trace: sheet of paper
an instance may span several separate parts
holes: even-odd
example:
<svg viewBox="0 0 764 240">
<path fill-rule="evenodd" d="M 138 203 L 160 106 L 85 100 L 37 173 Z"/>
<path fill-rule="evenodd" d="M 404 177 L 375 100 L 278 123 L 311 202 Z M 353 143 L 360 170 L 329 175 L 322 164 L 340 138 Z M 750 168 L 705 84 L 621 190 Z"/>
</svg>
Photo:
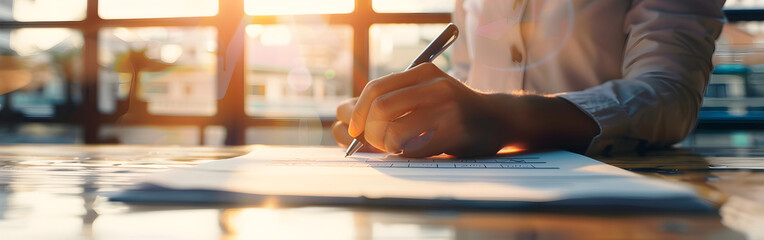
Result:
<svg viewBox="0 0 764 240">
<path fill-rule="evenodd" d="M 385 154 L 360 153 L 345 159 L 343 149 L 332 147 L 269 147 L 263 146 L 243 156 L 212 162 L 189 168 L 173 170 L 149 177 L 145 182 L 173 189 L 210 190 L 273 196 L 305 196 L 310 197 L 424 199 L 487 201 L 540 202 L 570 199 L 628 199 L 641 200 L 694 197 L 694 189 L 685 185 L 668 181 L 644 177 L 600 162 L 584 156 L 564 151 L 484 158 L 466 159 L 440 158 L 411 159 Z"/>
</svg>

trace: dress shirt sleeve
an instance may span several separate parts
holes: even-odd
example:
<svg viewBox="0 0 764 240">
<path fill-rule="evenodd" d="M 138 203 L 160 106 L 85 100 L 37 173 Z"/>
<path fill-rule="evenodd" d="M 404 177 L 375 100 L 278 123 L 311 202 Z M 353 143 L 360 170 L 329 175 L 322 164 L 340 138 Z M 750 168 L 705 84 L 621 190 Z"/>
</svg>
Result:
<svg viewBox="0 0 764 240">
<path fill-rule="evenodd" d="M 625 18 L 623 29 L 627 37 L 622 68 L 623 78 L 606 82 L 600 85 L 582 91 L 565 93 L 558 96 L 573 103 L 593 118 L 600 126 L 600 134 L 593 139 L 586 154 L 604 154 L 648 148 L 665 147 L 680 141 L 694 128 L 704 93 L 712 67 L 711 58 L 715 48 L 715 40 L 719 35 L 725 21 L 721 8 L 725 0 L 633 0 Z"/>
<path fill-rule="evenodd" d="M 451 58 L 451 68 L 448 72 L 448 74 L 457 79 L 466 82 L 471 65 L 467 44 L 467 37 L 464 31 L 466 30 L 465 20 L 466 14 L 463 6 L 464 4 L 464 0 L 456 0 L 454 10 L 452 14 L 452 22 L 456 25 L 460 32 L 456 41 L 454 42 L 452 47 L 453 51 Z"/>
</svg>

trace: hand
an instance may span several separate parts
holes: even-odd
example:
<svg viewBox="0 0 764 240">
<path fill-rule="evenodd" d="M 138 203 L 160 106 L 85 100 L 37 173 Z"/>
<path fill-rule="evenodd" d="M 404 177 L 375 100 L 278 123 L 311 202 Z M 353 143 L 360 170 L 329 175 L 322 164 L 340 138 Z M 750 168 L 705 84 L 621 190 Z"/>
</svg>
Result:
<svg viewBox="0 0 764 240">
<path fill-rule="evenodd" d="M 353 110 L 357 101 L 357 98 L 352 98 L 342 102 L 337 109 L 337 117 L 338 121 L 333 124 L 332 128 L 332 132 L 335 139 L 339 146 L 346 148 L 348 147 L 354 138 L 348 134 L 348 124 L 350 121 L 350 117 Z M 361 152 L 384 152 L 380 150 L 375 148 L 369 144 L 361 137 L 358 139 L 365 144 L 358 150 Z"/>
<path fill-rule="evenodd" d="M 399 153 L 408 157 L 424 157 L 444 153 L 461 156 L 470 155 L 484 155 L 495 154 L 505 144 L 504 126 L 500 119 L 492 113 L 496 111 L 488 101 L 487 95 L 474 90 L 443 72 L 431 63 L 424 63 L 412 69 L 373 80 L 367 84 L 353 108 L 349 126 L 349 135 L 357 137 L 363 133 L 365 140 L 374 147 L 392 153 Z M 338 118 L 344 118 L 348 108 L 338 112 Z M 335 130 L 341 130 L 335 124 Z"/>
<path fill-rule="evenodd" d="M 492 155 L 505 146 L 513 146 L 528 150 L 551 149 L 561 149 L 584 153 L 593 137 L 599 134 L 599 127 L 594 120 L 567 100 L 553 96 L 519 93 L 481 93 L 444 73 L 431 63 L 425 63 L 404 72 L 389 75 L 369 82 L 358 99 L 351 99 L 338 108 L 339 123 L 335 124 L 334 133 L 338 142 L 349 144 L 353 136 L 364 139 L 375 148 L 409 157 L 424 157 L 445 153 L 458 156 Z M 347 128 L 350 136 L 340 134 Z M 349 127 L 344 124 L 350 122 Z"/>
</svg>

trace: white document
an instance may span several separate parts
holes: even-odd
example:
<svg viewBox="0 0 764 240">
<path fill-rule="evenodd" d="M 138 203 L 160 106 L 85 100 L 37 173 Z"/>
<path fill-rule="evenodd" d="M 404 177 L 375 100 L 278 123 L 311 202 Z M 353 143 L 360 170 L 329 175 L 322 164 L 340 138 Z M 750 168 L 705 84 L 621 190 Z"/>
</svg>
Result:
<svg viewBox="0 0 764 240">
<path fill-rule="evenodd" d="M 409 159 L 386 154 L 359 153 L 349 158 L 344 158 L 344 149 L 333 147 L 272 147 L 262 146 L 243 156 L 211 162 L 189 168 L 172 170 L 148 177 L 146 183 L 176 190 L 210 190 L 267 196 L 339 198 L 434 200 L 454 201 L 543 202 L 582 199 L 618 199 L 631 201 L 697 198 L 692 187 L 680 183 L 646 177 L 576 154 L 563 151 L 510 156 L 496 156 L 488 158 L 458 159 L 439 157 L 420 159 Z"/>
</svg>

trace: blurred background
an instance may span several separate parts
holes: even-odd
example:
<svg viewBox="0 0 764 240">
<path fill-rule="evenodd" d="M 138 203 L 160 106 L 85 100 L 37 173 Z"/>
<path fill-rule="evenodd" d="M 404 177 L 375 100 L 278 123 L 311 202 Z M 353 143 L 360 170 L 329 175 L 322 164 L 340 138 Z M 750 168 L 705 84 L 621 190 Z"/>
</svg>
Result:
<svg viewBox="0 0 764 240">
<path fill-rule="evenodd" d="M 358 94 L 367 80 L 401 70 L 450 22 L 453 0 L 182 0 L 0 0 L 0 143 L 105 143 L 195 145 L 283 144 L 294 145 L 335 145 L 329 127 L 334 120 L 336 106 L 342 100 Z M 724 9 L 729 21 L 718 44 L 714 60 L 716 67 L 706 94 L 697 131 L 682 144 L 698 145 L 719 143 L 737 146 L 759 146 L 764 143 L 764 122 L 764 0 L 728 0 Z M 435 62 L 444 70 L 448 70 L 451 53 L 447 52 Z M 7 93 L 14 85 L 24 86 Z"/>
</svg>

